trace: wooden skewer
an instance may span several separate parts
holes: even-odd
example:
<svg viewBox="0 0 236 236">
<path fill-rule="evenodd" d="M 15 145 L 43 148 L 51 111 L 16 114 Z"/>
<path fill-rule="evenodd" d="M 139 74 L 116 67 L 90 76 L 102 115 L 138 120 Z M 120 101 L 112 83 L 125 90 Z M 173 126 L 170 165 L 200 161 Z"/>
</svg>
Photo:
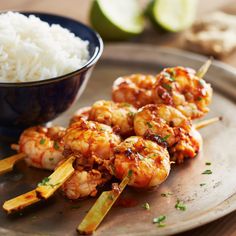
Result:
<svg viewBox="0 0 236 236">
<path fill-rule="evenodd" d="M 196 74 L 197 77 L 201 78 L 205 77 L 204 76 L 207 72 L 212 62 L 212 59 L 211 58 L 207 60 L 199 69 Z"/>
<path fill-rule="evenodd" d="M 40 198 L 38 198 L 35 190 L 33 190 L 31 191 L 26 193 L 9 200 L 3 203 L 3 209 L 9 214 L 16 212 L 23 209 L 28 206 L 38 202 L 40 201 Z"/>
<path fill-rule="evenodd" d="M 198 129 L 196 130 L 203 128 L 207 126 L 215 123 L 222 120 L 222 117 L 215 117 L 210 119 L 204 120 L 194 125 L 195 129 Z"/>
<path fill-rule="evenodd" d="M 81 234 L 92 234 L 100 224 L 111 208 L 118 198 L 129 182 L 133 171 L 129 171 L 129 172 L 119 185 L 119 189 L 118 191 L 116 190 L 106 191 L 101 194 L 83 220 L 77 228 L 77 231 Z"/>
<path fill-rule="evenodd" d="M 3 203 L 3 209 L 9 214 L 23 209 L 28 206 L 40 201 L 40 200 L 49 198 L 49 197 L 53 195 L 56 190 L 72 175 L 74 171 L 73 164 L 75 157 L 70 157 L 61 165 L 48 177 L 44 178 L 41 183 L 37 184 L 40 186 L 36 188 L 36 189 L 16 197 L 7 201 Z"/>
<path fill-rule="evenodd" d="M 4 159 L 0 161 L 0 174 L 3 174 L 8 172 L 12 170 L 14 165 L 17 161 L 21 160 L 27 156 L 23 153 L 19 153 L 19 154 L 14 155 L 10 157 Z"/>
</svg>

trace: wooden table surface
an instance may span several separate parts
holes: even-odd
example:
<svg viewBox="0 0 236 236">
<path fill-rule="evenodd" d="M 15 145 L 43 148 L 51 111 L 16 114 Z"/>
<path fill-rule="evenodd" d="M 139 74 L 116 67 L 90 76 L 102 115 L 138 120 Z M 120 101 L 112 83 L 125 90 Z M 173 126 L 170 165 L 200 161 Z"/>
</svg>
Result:
<svg viewBox="0 0 236 236">
<path fill-rule="evenodd" d="M 91 0 L 0 0 L 0 10 L 20 10 L 41 11 L 59 14 L 71 17 L 79 20 L 89 25 L 88 16 Z M 218 220 L 206 225 L 190 231 L 178 235 L 181 236 L 189 236 L 187 235 L 196 236 L 200 235 L 219 236 L 236 236 L 236 212 L 234 212 Z M 131 43 L 141 43 L 152 44 L 162 46 L 176 47 L 179 48 L 183 47 L 181 39 L 182 39 L 182 33 L 176 34 L 167 34 L 159 33 L 147 26 L 147 28 L 143 34 L 137 38 L 131 41 Z M 198 11 L 197 16 L 201 17 L 213 11 L 218 10 L 223 10 L 229 13 L 236 14 L 236 0 L 199 0 Z M 224 62 L 236 67 L 236 52 L 226 58 L 222 59 Z M 145 4 L 146 0 L 140 0 L 141 4 Z"/>
</svg>

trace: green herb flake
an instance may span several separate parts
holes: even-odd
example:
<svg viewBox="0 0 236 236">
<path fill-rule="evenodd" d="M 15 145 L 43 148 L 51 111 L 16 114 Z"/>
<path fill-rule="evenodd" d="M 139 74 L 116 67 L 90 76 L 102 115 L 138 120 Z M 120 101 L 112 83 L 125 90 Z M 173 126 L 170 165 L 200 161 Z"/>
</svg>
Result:
<svg viewBox="0 0 236 236">
<path fill-rule="evenodd" d="M 130 170 L 128 172 L 128 177 L 130 178 L 132 176 L 133 172 L 134 171 Z"/>
<path fill-rule="evenodd" d="M 161 138 L 162 143 L 163 142 L 167 141 L 167 139 L 172 135 L 168 134 L 170 135 L 166 135 L 165 137 Z"/>
<path fill-rule="evenodd" d="M 59 150 L 60 147 L 57 141 L 54 141 L 54 148 L 55 150 Z"/>
<path fill-rule="evenodd" d="M 185 211 L 187 209 L 186 205 L 183 205 L 185 204 L 178 199 L 176 203 L 175 208 L 178 210 Z"/>
<path fill-rule="evenodd" d="M 150 122 L 146 122 L 146 123 L 149 128 L 152 128 L 153 127 L 151 123 Z"/>
<path fill-rule="evenodd" d="M 165 226 L 164 221 L 166 220 L 166 216 L 162 215 L 161 216 L 154 218 L 153 217 L 153 222 L 155 225 L 156 223 L 158 227 L 164 227 Z"/>
<path fill-rule="evenodd" d="M 211 162 L 206 162 L 205 165 L 211 165 Z"/>
<path fill-rule="evenodd" d="M 212 171 L 210 170 L 205 170 L 205 171 L 201 173 L 203 174 L 207 174 L 208 175 L 212 174 Z"/>
<path fill-rule="evenodd" d="M 50 181 L 50 178 L 49 177 L 45 177 L 42 181 L 38 183 L 38 186 L 47 186 L 49 181 Z"/>
<path fill-rule="evenodd" d="M 165 192 L 167 193 L 161 193 L 162 198 L 163 197 L 167 197 L 173 195 L 173 193 L 169 192 Z"/>
<path fill-rule="evenodd" d="M 49 177 L 45 177 L 39 184 L 38 182 L 38 187 L 43 186 L 51 186 L 49 187 L 53 188 L 61 183 L 51 184 L 49 183 L 50 179 Z"/>
<path fill-rule="evenodd" d="M 201 183 L 200 185 L 201 187 L 206 185 L 206 183 Z"/>
<path fill-rule="evenodd" d="M 113 197 L 114 196 L 110 195 L 108 197 L 109 200 L 113 201 Z"/>
<path fill-rule="evenodd" d="M 39 143 L 42 145 L 44 144 L 46 140 L 43 138 L 41 138 Z"/>
<path fill-rule="evenodd" d="M 197 97 L 197 100 L 200 101 L 202 100 L 202 97 Z"/>
<path fill-rule="evenodd" d="M 49 158 L 49 161 L 53 161 L 55 159 L 53 158 Z"/>
<path fill-rule="evenodd" d="M 149 202 L 148 204 L 147 202 L 143 204 L 142 207 L 143 208 L 146 210 L 150 210 L 150 207 Z"/>
<path fill-rule="evenodd" d="M 170 73 L 166 72 L 163 72 L 164 76 L 173 82 L 174 81 L 175 81 L 174 75 L 175 77 L 175 75 L 176 74 L 171 71 Z"/>
<path fill-rule="evenodd" d="M 163 83 L 162 86 L 164 88 L 168 91 L 171 92 L 172 90 L 172 88 L 169 84 Z"/>
</svg>

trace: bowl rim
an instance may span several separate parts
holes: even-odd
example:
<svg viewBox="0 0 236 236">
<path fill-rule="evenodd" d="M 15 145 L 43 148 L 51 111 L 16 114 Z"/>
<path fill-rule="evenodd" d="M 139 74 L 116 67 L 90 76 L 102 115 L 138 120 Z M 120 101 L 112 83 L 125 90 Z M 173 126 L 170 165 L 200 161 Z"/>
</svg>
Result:
<svg viewBox="0 0 236 236">
<path fill-rule="evenodd" d="M 59 81 L 64 80 L 68 78 L 84 71 L 95 65 L 99 58 L 100 58 L 104 48 L 104 44 L 102 39 L 100 35 L 95 30 L 81 22 L 73 18 L 57 14 L 47 12 L 33 11 L 21 11 L 9 10 L 7 11 L 0 11 L 0 15 L 1 14 L 9 12 L 18 12 L 18 13 L 30 15 L 30 14 L 34 15 L 35 14 L 39 16 L 41 15 L 63 18 L 61 19 L 72 21 L 78 24 L 83 26 L 83 27 L 97 38 L 98 44 L 95 49 L 95 51 L 88 61 L 81 67 L 78 69 L 69 73 L 56 77 L 49 78 L 49 79 L 25 82 L 16 82 L 10 83 L 12 82 L 3 83 L 5 82 L 0 82 L 0 87 L 28 87 L 46 84 L 48 84 Z"/>
</svg>

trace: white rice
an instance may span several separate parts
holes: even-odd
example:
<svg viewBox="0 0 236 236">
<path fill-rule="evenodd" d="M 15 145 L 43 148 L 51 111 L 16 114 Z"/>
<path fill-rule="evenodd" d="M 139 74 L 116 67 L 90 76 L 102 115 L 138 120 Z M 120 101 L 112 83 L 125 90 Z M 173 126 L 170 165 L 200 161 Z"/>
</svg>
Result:
<svg viewBox="0 0 236 236">
<path fill-rule="evenodd" d="M 48 23 L 42 21 L 33 15 L 27 17 L 19 13 L 8 12 L 0 15 L 0 82 L 22 82 L 43 80 L 63 75 L 75 71 L 84 65 L 89 60 L 88 42 L 82 40 L 66 29 L 56 24 L 50 26 Z"/>
</svg>

